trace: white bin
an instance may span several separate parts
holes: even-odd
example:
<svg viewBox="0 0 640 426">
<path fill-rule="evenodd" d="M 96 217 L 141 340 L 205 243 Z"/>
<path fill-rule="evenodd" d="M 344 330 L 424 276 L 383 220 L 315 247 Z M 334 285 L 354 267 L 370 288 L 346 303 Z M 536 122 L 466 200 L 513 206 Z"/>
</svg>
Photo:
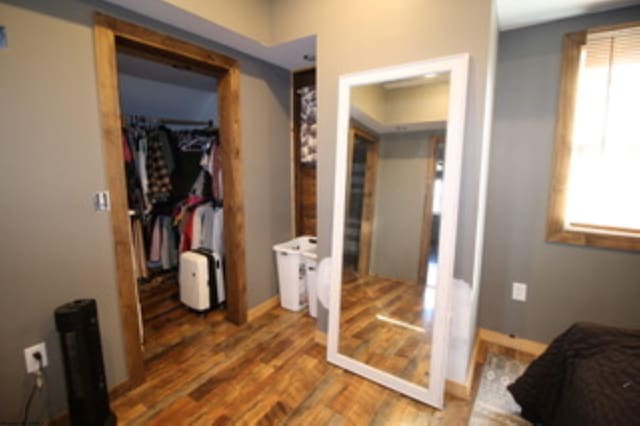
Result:
<svg viewBox="0 0 640 426">
<path fill-rule="evenodd" d="M 306 271 L 305 278 L 308 295 L 309 313 L 313 318 L 317 318 L 317 308 L 318 304 L 317 297 L 317 256 L 315 244 L 312 249 L 303 251 L 302 254 Z"/>
<path fill-rule="evenodd" d="M 312 250 L 315 246 L 316 237 L 306 236 L 302 236 L 281 244 L 273 246 L 274 251 L 276 255 L 281 305 L 283 308 L 294 311 L 298 311 L 307 305 L 308 301 L 305 276 L 306 274 L 306 267 L 302 256 L 302 252 Z"/>
</svg>

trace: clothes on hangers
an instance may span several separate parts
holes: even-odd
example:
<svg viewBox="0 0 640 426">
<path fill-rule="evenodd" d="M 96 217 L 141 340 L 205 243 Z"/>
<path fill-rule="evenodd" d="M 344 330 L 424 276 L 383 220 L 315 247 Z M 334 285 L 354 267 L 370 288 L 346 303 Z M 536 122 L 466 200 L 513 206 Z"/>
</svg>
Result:
<svg viewBox="0 0 640 426">
<path fill-rule="evenodd" d="M 145 209 L 144 197 L 142 191 L 134 154 L 129 143 L 127 133 L 123 132 L 122 136 L 123 150 L 123 154 L 125 162 L 125 173 L 127 188 L 128 207 L 141 216 Z"/>
<path fill-rule="evenodd" d="M 173 227 L 171 217 L 160 215 L 155 218 L 149 251 L 149 258 L 147 264 L 149 268 L 168 270 L 174 268 L 178 265 L 178 257 L 177 246 Z"/>
<path fill-rule="evenodd" d="M 206 203 L 198 206 L 193 212 L 193 218 L 191 234 L 191 250 L 204 248 L 217 253 L 222 256 L 224 253 L 223 230 L 223 209 L 220 207 L 215 207 L 210 203 Z"/>
<path fill-rule="evenodd" d="M 169 140 L 167 135 L 161 130 L 150 131 L 147 148 L 146 169 L 148 177 L 148 192 L 151 203 L 163 202 L 168 200 L 171 194 L 172 187 L 170 177 L 173 167 L 173 160 L 170 154 Z M 166 156 L 169 152 L 169 157 Z"/>
<path fill-rule="evenodd" d="M 215 200 L 223 200 L 222 175 L 222 154 L 221 147 L 217 144 L 213 144 L 208 152 L 203 153 L 203 157 L 201 161 L 201 166 L 208 172 L 211 177 L 211 192 Z"/>
<path fill-rule="evenodd" d="M 211 177 L 211 192 L 213 192 L 213 197 L 217 200 L 222 200 L 222 150 L 218 144 L 211 146 L 211 171 L 210 169 Z"/>
<path fill-rule="evenodd" d="M 210 128 L 174 131 L 154 120 L 139 116 L 134 116 L 123 120 L 123 156 L 126 170 L 129 207 L 138 213 L 138 230 L 132 230 L 136 243 L 133 248 L 142 261 L 135 266 L 141 273 L 143 269 L 170 270 L 178 265 L 179 252 L 192 249 L 205 248 L 223 255 L 222 166 L 222 150 L 218 143 L 218 130 Z"/>
</svg>

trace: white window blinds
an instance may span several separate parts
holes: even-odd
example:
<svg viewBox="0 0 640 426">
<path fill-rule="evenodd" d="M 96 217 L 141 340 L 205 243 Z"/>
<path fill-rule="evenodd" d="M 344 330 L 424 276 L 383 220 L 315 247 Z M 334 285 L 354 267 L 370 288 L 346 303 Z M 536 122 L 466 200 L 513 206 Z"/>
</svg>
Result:
<svg viewBox="0 0 640 426">
<path fill-rule="evenodd" d="M 568 184 L 568 195 L 566 201 L 565 224 L 568 228 L 587 227 L 634 233 L 640 230 L 640 26 L 613 31 L 590 33 L 581 53 L 572 136 L 572 145 Z"/>
</svg>

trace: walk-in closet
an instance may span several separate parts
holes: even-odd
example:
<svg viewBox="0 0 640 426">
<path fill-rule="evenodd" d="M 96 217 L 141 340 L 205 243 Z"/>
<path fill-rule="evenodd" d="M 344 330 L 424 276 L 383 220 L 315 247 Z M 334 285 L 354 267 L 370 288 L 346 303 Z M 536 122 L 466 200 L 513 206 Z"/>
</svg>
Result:
<svg viewBox="0 0 640 426">
<path fill-rule="evenodd" d="M 131 231 L 141 342 L 145 359 L 152 359 L 188 338 L 200 328 L 193 325 L 203 321 L 200 316 L 225 309 L 224 263 L 225 259 L 223 205 L 224 201 L 222 159 L 220 143 L 217 82 L 215 77 L 150 60 L 125 49 L 117 52 L 118 87 L 121 111 L 123 156 Z M 189 287 L 195 284 L 191 281 L 199 271 L 190 264 L 190 257 L 204 257 L 209 264 L 205 273 L 215 286 L 206 289 Z"/>
</svg>

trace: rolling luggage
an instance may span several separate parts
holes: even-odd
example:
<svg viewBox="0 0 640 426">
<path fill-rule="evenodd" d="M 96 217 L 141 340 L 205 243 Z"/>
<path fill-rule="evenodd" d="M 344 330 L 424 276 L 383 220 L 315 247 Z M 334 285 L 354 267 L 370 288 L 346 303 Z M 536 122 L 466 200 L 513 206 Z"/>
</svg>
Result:
<svg viewBox="0 0 640 426">
<path fill-rule="evenodd" d="M 181 302 L 187 306 L 197 311 L 203 312 L 218 307 L 224 303 L 226 299 L 226 295 L 222 260 L 219 254 L 205 249 L 198 249 L 182 253 L 180 257 L 179 274 L 180 298 Z"/>
</svg>

